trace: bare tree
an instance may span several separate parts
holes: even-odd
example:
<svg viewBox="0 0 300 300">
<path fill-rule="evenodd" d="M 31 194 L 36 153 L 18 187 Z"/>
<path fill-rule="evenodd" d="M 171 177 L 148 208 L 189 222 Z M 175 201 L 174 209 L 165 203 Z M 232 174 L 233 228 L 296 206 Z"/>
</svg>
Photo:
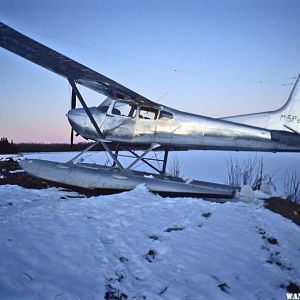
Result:
<svg viewBox="0 0 300 300">
<path fill-rule="evenodd" d="M 242 170 L 240 165 L 236 159 L 234 161 L 231 155 L 229 155 L 229 156 L 226 160 L 226 166 L 227 166 L 225 182 L 230 185 L 239 187 L 240 185 L 241 187 L 241 182 Z"/>
<path fill-rule="evenodd" d="M 172 163 L 169 169 L 169 174 L 170 174 L 175 177 L 180 177 L 181 175 L 180 165 L 179 163 L 178 156 L 176 156 L 176 157 L 172 159 Z"/>
<path fill-rule="evenodd" d="M 251 186 L 253 190 L 255 190 L 259 189 L 264 178 L 263 170 L 264 168 L 263 159 L 262 157 L 258 158 L 256 154 L 253 159 L 249 156 L 247 160 L 244 165 L 244 173 L 243 171 L 244 177 L 243 175 L 244 184 L 247 184 Z"/>
<path fill-rule="evenodd" d="M 248 158 L 240 162 L 236 159 L 234 160 L 229 154 L 229 158 L 226 159 L 227 171 L 226 169 L 225 181 L 227 184 L 239 187 L 242 185 L 249 185 L 254 191 L 260 188 L 262 181 L 272 184 L 275 189 L 275 185 L 273 183 L 273 178 L 275 174 L 270 175 L 264 173 L 264 165 L 263 158 L 257 156 L 257 153 L 254 157 L 248 156 Z"/>
<path fill-rule="evenodd" d="M 285 174 L 284 179 L 284 192 L 287 199 L 295 202 L 296 203 L 300 203 L 300 178 L 297 172 L 295 171 L 291 173 L 289 173 L 288 170 Z"/>
</svg>

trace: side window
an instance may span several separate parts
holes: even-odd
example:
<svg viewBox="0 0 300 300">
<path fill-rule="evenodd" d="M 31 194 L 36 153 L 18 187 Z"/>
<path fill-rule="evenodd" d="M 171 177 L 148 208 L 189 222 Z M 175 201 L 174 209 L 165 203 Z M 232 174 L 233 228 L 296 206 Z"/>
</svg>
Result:
<svg viewBox="0 0 300 300">
<path fill-rule="evenodd" d="M 154 120 L 157 119 L 158 111 L 157 109 L 142 107 L 141 106 L 139 113 L 139 118 L 144 119 Z"/>
<path fill-rule="evenodd" d="M 162 110 L 160 112 L 159 119 L 167 120 L 168 119 L 173 119 L 173 114 L 169 112 Z"/>
<path fill-rule="evenodd" d="M 138 108 L 134 105 L 130 105 L 126 103 L 118 102 L 116 102 L 112 110 L 112 114 L 117 115 L 134 118 L 136 114 L 136 108 Z"/>
</svg>

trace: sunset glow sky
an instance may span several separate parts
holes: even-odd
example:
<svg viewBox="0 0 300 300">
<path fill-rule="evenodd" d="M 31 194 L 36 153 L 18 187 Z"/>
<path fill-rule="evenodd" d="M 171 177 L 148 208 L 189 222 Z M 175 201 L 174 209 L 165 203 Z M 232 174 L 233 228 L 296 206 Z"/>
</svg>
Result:
<svg viewBox="0 0 300 300">
<path fill-rule="evenodd" d="M 280 107 L 286 101 L 300 68 L 300 2 L 296 0 L 224 1 L 135 0 L 121 1 L 115 0 L 65 1 L 1 0 L 0 5 L 0 21 L 52 48 L 80 62 L 149 98 L 177 109 L 215 117 L 269 110 Z M 66 115 L 70 105 L 70 91 L 67 81 L 63 78 L 0 48 L 0 137 L 4 136 L 17 142 L 65 142 L 69 140 L 70 130 Z M 93 92 L 82 90 L 89 105 L 98 105 L 105 98 Z"/>
</svg>

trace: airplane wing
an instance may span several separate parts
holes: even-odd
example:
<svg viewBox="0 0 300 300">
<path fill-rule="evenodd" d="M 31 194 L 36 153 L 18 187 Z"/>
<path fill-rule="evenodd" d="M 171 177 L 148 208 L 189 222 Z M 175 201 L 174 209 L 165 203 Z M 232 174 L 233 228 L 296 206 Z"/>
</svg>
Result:
<svg viewBox="0 0 300 300">
<path fill-rule="evenodd" d="M 8 26 L 0 22 L 0 46 L 26 59 L 51 71 L 84 86 L 102 94 L 110 98 L 134 102 L 138 104 L 144 104 L 157 107 L 159 105 L 120 84 L 97 72 L 46 46 L 22 34 Z"/>
</svg>

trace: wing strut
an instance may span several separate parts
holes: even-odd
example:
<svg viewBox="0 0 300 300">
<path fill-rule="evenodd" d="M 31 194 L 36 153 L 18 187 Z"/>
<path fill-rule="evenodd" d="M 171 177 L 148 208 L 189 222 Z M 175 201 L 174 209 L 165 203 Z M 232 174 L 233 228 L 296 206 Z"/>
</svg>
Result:
<svg viewBox="0 0 300 300">
<path fill-rule="evenodd" d="M 167 165 L 168 155 L 169 151 L 167 150 L 165 150 L 164 156 L 162 169 L 162 173 L 164 174 L 166 173 L 166 169 Z"/>
<path fill-rule="evenodd" d="M 150 159 L 143 158 L 140 160 L 151 168 L 155 170 L 157 173 L 162 174 L 162 171 L 157 168 L 147 161 Z M 125 148 L 126 150 L 137 158 L 138 158 L 138 154 L 137 154 L 133 151 L 127 148 Z M 154 160 L 157 161 L 161 161 L 159 160 Z"/>
<path fill-rule="evenodd" d="M 142 153 L 142 155 L 138 156 L 137 157 L 135 161 L 127 167 L 127 169 L 131 169 L 141 160 L 151 151 L 160 146 L 160 144 L 154 143 L 153 143 L 147 150 Z"/>
<path fill-rule="evenodd" d="M 78 154 L 73 158 L 66 163 L 69 163 L 74 164 L 82 155 L 90 150 L 100 143 L 99 139 L 98 141 L 95 142 L 86 148 Z"/>
<path fill-rule="evenodd" d="M 72 89 L 71 100 L 71 109 L 75 109 L 76 107 L 76 95 L 74 91 Z M 71 126 L 71 137 L 70 139 L 71 149 L 73 149 L 74 139 L 74 130 Z"/>
<path fill-rule="evenodd" d="M 108 153 L 113 160 L 116 165 L 121 169 L 123 169 L 123 167 L 116 157 L 112 152 L 108 146 L 105 141 L 105 138 L 98 125 L 89 109 L 84 100 L 82 96 L 76 86 L 76 85 L 72 79 L 68 78 L 68 80 L 73 90 L 81 104 L 90 120 L 94 127 L 99 137 L 99 141 L 103 147 Z"/>
</svg>

